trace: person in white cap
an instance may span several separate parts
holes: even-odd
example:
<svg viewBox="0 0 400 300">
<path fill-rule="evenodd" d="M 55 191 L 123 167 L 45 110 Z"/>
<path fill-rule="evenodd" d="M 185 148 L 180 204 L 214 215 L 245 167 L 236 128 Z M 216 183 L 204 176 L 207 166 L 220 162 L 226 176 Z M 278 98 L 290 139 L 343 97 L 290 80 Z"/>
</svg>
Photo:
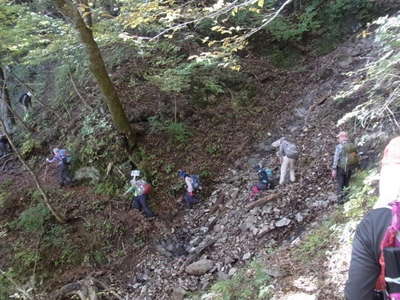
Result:
<svg viewBox="0 0 400 300">
<path fill-rule="evenodd" d="M 347 132 L 341 131 L 337 136 L 339 142 L 336 146 L 333 160 L 332 169 L 332 178 L 336 179 L 337 185 L 337 192 L 339 201 L 343 201 L 344 197 L 343 191 L 349 184 L 350 179 L 353 172 L 359 161 L 358 155 L 356 147 L 349 139 Z"/>
<path fill-rule="evenodd" d="M 22 94 L 19 99 L 19 102 L 23 107 L 26 114 L 28 110 L 29 109 L 33 106 L 32 105 L 31 99 L 32 95 L 29 91 L 27 92 Z"/>
<path fill-rule="evenodd" d="M 156 216 L 148 206 L 149 195 L 151 191 L 151 185 L 143 179 L 137 179 L 140 175 L 140 170 L 132 170 L 131 174 L 132 178 L 130 182 L 131 186 L 123 195 L 125 195 L 131 192 L 133 193 L 133 197 L 131 207 L 135 208 L 144 213 L 145 217 L 154 217 Z"/>
</svg>

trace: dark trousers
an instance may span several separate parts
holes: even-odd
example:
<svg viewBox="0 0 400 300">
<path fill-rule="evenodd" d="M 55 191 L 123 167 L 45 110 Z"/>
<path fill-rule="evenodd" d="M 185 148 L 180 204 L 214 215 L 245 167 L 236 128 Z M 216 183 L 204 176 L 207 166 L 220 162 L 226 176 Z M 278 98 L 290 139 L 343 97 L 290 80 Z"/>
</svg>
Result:
<svg viewBox="0 0 400 300">
<path fill-rule="evenodd" d="M 64 162 L 62 162 L 60 168 L 60 184 L 61 186 L 68 185 L 72 183 L 72 179 L 70 174 L 69 165 L 68 163 Z"/>
<path fill-rule="evenodd" d="M 144 195 L 137 196 L 133 198 L 132 203 L 132 207 L 137 209 L 145 214 L 146 217 L 152 217 L 156 215 L 152 212 L 147 203 L 148 197 L 148 195 L 146 194 L 142 194 Z"/>
<path fill-rule="evenodd" d="M 183 199 L 185 205 L 190 208 L 192 207 L 192 205 L 198 202 L 198 201 L 197 197 L 196 199 L 193 193 L 191 195 L 189 192 L 185 192 Z"/>
<path fill-rule="evenodd" d="M 340 198 L 343 198 L 344 196 L 343 192 L 344 188 L 348 187 L 351 175 L 352 175 L 352 170 L 345 170 L 339 167 L 337 167 L 336 182 L 337 180 L 337 193 Z"/>
</svg>

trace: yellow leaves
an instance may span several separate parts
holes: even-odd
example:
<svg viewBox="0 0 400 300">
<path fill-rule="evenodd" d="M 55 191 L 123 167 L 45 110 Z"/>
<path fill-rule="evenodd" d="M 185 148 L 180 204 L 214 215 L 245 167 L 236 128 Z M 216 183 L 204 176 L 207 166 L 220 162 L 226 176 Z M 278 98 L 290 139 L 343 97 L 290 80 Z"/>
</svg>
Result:
<svg viewBox="0 0 400 300">
<path fill-rule="evenodd" d="M 258 1 L 257 5 L 261 8 L 265 7 L 264 6 L 264 0 L 258 0 Z"/>
</svg>

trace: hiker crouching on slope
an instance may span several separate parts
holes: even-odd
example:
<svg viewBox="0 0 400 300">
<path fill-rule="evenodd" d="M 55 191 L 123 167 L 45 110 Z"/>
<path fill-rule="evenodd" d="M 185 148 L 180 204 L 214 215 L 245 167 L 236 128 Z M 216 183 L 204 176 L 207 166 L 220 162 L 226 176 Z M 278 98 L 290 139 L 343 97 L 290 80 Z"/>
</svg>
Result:
<svg viewBox="0 0 400 300">
<path fill-rule="evenodd" d="M 56 162 L 59 169 L 60 170 L 59 181 L 60 186 L 69 185 L 73 184 L 72 183 L 72 179 L 70 173 L 71 156 L 69 155 L 68 151 L 64 149 L 54 148 L 53 151 L 54 157 L 51 159 L 46 159 L 47 164 L 48 163 L 54 163 Z"/>
<path fill-rule="evenodd" d="M 339 144 L 336 145 L 332 167 L 332 178 L 336 179 L 337 183 L 337 194 L 339 198 L 339 201 L 343 201 L 345 195 L 344 195 L 343 191 L 349 184 L 350 178 L 353 172 L 359 161 L 358 156 L 357 150 L 354 144 L 350 142 L 347 132 L 341 131 L 337 136 Z"/>
<path fill-rule="evenodd" d="M 252 186 L 250 200 L 254 200 L 260 192 L 268 189 L 272 189 L 273 188 L 272 179 L 272 170 L 271 170 L 267 168 L 263 168 L 261 163 L 260 163 L 256 165 L 255 164 L 254 169 L 257 173 L 259 181 L 258 183 Z"/>
<path fill-rule="evenodd" d="M 198 203 L 198 199 L 195 196 L 195 194 L 196 190 L 201 189 L 198 177 L 197 175 L 192 175 L 192 176 L 186 173 L 185 171 L 179 170 L 177 175 L 183 179 L 184 179 L 186 186 L 186 190 L 183 196 L 183 200 L 184 204 L 187 208 L 192 208 L 192 204 Z"/>
<path fill-rule="evenodd" d="M 382 299 L 400 300 L 400 267 L 399 263 L 400 251 L 400 182 L 399 178 L 400 174 L 400 137 L 393 138 L 385 149 L 381 169 L 379 187 L 379 199 L 372 210 L 365 216 L 357 227 L 353 241 L 351 259 L 348 278 L 345 289 L 345 296 L 346 300 L 371 300 Z M 378 294 L 374 289 L 381 291 Z"/>
<path fill-rule="evenodd" d="M 144 213 L 145 217 L 154 217 L 156 216 L 148 206 L 149 195 L 151 191 L 151 185 L 142 179 L 136 180 L 140 175 L 140 170 L 133 170 L 131 173 L 132 179 L 130 182 L 131 186 L 123 195 L 133 192 L 133 197 L 131 207 L 135 208 Z"/>
<path fill-rule="evenodd" d="M 297 147 L 294 143 L 289 142 L 285 137 L 283 137 L 271 144 L 273 147 L 278 148 L 277 155 L 279 158 L 281 163 L 280 178 L 279 184 L 281 185 L 285 183 L 287 175 L 289 172 L 291 182 L 295 182 L 295 163 L 298 158 L 299 154 Z"/>
</svg>

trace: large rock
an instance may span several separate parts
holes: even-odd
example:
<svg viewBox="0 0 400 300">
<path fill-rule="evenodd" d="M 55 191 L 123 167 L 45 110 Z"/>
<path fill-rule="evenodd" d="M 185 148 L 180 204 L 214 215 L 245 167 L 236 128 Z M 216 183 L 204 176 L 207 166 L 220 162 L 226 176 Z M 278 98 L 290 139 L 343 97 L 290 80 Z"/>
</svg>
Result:
<svg viewBox="0 0 400 300">
<path fill-rule="evenodd" d="M 173 300 L 183 300 L 186 294 L 187 294 L 186 290 L 180 287 L 176 287 L 178 288 L 174 288 L 172 293 L 171 298 Z"/>
<path fill-rule="evenodd" d="M 185 270 L 187 274 L 194 275 L 200 276 L 206 273 L 213 268 L 214 264 L 215 263 L 211 260 L 206 259 L 202 259 L 187 266 Z"/>
<path fill-rule="evenodd" d="M 275 226 L 278 227 L 282 227 L 286 226 L 290 224 L 291 220 L 285 217 L 281 219 L 275 223 Z"/>
<path fill-rule="evenodd" d="M 92 182 L 98 182 L 100 179 L 100 173 L 96 168 L 92 167 L 84 167 L 77 170 L 74 175 L 74 180 L 91 179 Z"/>
</svg>

